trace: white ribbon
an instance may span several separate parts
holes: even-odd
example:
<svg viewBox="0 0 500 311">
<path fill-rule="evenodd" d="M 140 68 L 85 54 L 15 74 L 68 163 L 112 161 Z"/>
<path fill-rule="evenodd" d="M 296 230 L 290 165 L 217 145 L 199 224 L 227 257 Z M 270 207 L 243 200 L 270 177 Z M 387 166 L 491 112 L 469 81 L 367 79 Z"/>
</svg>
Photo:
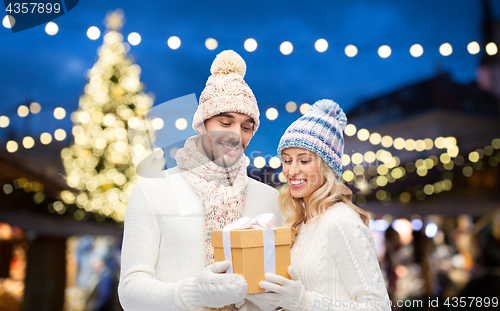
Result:
<svg viewBox="0 0 500 311">
<path fill-rule="evenodd" d="M 275 245 L 274 232 L 275 228 L 271 227 L 276 215 L 272 213 L 264 213 L 259 215 L 255 218 L 243 217 L 228 225 L 223 228 L 223 247 L 225 260 L 229 261 L 230 265 L 227 271 L 229 273 L 233 273 L 231 246 L 230 231 L 237 229 L 247 229 L 245 228 L 259 229 L 263 230 L 264 261 L 264 266 L 265 272 L 276 273 Z"/>
</svg>

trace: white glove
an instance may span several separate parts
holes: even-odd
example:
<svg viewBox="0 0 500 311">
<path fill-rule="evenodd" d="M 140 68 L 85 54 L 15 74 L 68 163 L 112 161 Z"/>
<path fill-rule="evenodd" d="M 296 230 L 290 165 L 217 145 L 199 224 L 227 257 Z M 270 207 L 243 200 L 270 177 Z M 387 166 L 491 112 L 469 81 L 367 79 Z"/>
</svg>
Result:
<svg viewBox="0 0 500 311">
<path fill-rule="evenodd" d="M 303 306 L 307 306 L 307 300 L 312 300 L 312 293 L 308 292 L 304 287 L 296 270 L 290 265 L 288 268 L 288 272 L 292 279 L 290 280 L 281 276 L 275 275 L 277 274 L 265 273 L 266 281 L 259 282 L 259 286 L 264 289 L 274 292 L 275 293 L 264 293 L 256 294 L 255 297 L 261 301 L 269 304 L 275 307 L 279 306 L 291 311 L 299 310 L 299 305 Z M 282 286 L 275 284 L 269 282 L 280 283 Z"/>
<path fill-rule="evenodd" d="M 224 272 L 229 268 L 230 263 L 227 260 L 222 262 L 217 262 L 206 267 L 202 270 L 198 277 L 187 280 L 182 287 L 182 295 L 187 304 L 196 307 L 204 306 L 214 308 L 219 308 L 242 301 L 246 295 L 248 284 L 242 275 L 234 273 L 225 274 Z"/>
</svg>

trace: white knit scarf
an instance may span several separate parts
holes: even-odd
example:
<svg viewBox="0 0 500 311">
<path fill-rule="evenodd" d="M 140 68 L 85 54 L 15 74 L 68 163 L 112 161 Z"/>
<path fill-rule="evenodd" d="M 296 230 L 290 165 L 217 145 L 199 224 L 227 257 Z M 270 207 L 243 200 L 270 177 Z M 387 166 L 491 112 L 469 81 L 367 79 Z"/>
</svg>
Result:
<svg viewBox="0 0 500 311">
<path fill-rule="evenodd" d="M 218 165 L 213 162 L 206 156 L 200 152 L 197 146 L 198 136 L 194 136 L 187 139 L 183 148 L 178 150 L 175 158 L 183 176 L 194 191 L 200 198 L 205 207 L 206 249 L 205 253 L 206 257 L 206 266 L 214 262 L 214 253 L 211 241 L 211 234 L 212 230 L 221 230 L 227 225 L 240 218 L 244 200 L 246 193 L 246 163 L 243 154 L 240 158 L 233 166 L 225 168 Z"/>
</svg>

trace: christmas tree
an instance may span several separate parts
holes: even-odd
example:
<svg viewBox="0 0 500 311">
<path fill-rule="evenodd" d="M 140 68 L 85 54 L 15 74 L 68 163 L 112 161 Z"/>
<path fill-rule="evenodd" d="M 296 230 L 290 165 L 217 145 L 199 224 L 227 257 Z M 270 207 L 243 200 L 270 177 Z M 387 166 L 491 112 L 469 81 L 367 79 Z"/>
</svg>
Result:
<svg viewBox="0 0 500 311">
<path fill-rule="evenodd" d="M 75 196 L 67 192 L 60 194 L 65 202 L 74 204 L 88 212 L 94 212 L 98 221 L 110 217 L 118 222 L 123 222 L 127 202 L 134 186 L 139 180 L 134 167 L 128 133 L 129 128 L 150 127 L 142 115 L 153 105 L 153 98 L 142 92 L 143 86 L 140 80 L 140 67 L 127 56 L 128 44 L 123 42 L 123 35 L 119 32 L 123 24 L 123 13 L 119 9 L 106 17 L 106 31 L 102 45 L 98 50 L 98 60 L 87 73 L 88 79 L 84 94 L 79 98 L 79 109 L 72 114 L 73 128 L 73 141 L 69 147 L 62 150 L 61 155 L 67 175 L 66 177 L 68 185 L 81 191 Z M 134 156 L 145 155 L 150 146 L 146 140 L 139 136 L 133 142 Z M 82 217 L 75 213 L 76 218 L 83 218 L 84 210 L 79 210 Z M 154 138 L 154 132 L 149 134 Z"/>
</svg>

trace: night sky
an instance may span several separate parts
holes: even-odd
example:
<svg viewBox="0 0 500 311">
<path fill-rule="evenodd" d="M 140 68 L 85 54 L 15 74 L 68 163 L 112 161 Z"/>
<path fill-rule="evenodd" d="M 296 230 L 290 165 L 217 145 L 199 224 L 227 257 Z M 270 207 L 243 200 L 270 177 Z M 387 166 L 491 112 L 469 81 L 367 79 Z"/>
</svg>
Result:
<svg viewBox="0 0 500 311">
<path fill-rule="evenodd" d="M 262 125 L 251 146 L 259 150 L 261 145 L 269 145 L 264 152 L 272 152 L 285 128 L 300 115 L 285 112 L 284 105 L 289 101 L 312 103 L 323 98 L 330 98 L 338 102 L 347 112 L 358 102 L 434 76 L 438 71 L 449 72 L 454 80 L 461 83 L 469 83 L 475 80 L 475 72 L 485 48 L 481 32 L 482 0 L 436 0 L 402 1 L 391 0 L 309 1 L 164 1 L 157 0 L 141 1 L 81 0 L 74 9 L 53 21 L 59 25 L 59 31 L 54 37 L 46 34 L 42 25 L 16 34 L 2 26 L 0 30 L 0 115 L 7 115 L 11 120 L 11 127 L 0 130 L 0 137 L 5 137 L 9 128 L 25 135 L 48 131 L 61 127 L 69 132 L 71 128 L 70 113 L 78 108 L 78 100 L 86 83 L 84 72 L 93 66 L 103 36 L 93 42 L 85 35 L 89 26 L 96 26 L 104 32 L 103 19 L 108 11 L 120 8 L 124 10 L 126 21 L 122 31 L 125 39 L 130 32 L 139 32 L 143 41 L 137 46 L 132 46 L 130 54 L 142 69 L 141 80 L 146 86 L 146 91 L 156 95 L 155 105 L 191 93 L 200 94 L 210 73 L 209 68 L 216 55 L 226 49 L 235 49 L 247 62 L 246 81 L 252 89 L 260 105 Z M 22 124 L 16 114 L 17 106 L 36 100 L 42 105 L 42 114 L 32 116 Z M 67 109 L 67 117 L 61 121 L 50 118 L 53 109 L 59 106 Z M 315 40 L 325 38 L 329 44 L 328 50 L 321 54 L 314 49 Z M 247 52 L 242 45 L 247 38 L 254 38 L 259 45 L 255 52 Z M 265 120 L 265 110 L 270 107 L 276 107 L 281 115 L 274 121 Z M 282 41 L 290 41 L 295 47 L 290 55 L 280 54 L 279 47 Z M 376 52 L 381 45 L 390 45 L 393 55 L 383 60 Z M 439 46 L 446 41 L 452 45 L 453 52 L 448 58 L 439 54 Z M 416 42 L 423 46 L 424 54 L 418 58 L 410 56 L 409 49 Z M 467 52 L 467 43 L 477 41 L 481 46 L 481 53 L 473 56 Z M 166 41 L 173 35 L 180 37 L 182 43 L 179 49 L 171 50 Z M 349 43 L 358 46 L 358 56 L 350 58 L 345 55 L 344 49 Z M 218 39 L 218 49 L 211 51 L 205 47 L 205 40 L 210 37 Z M 492 1 L 492 13 L 495 18 L 500 18 L 500 1 Z M 267 138 L 259 132 L 274 133 Z M 190 123 L 193 116 L 185 116 Z"/>
</svg>

